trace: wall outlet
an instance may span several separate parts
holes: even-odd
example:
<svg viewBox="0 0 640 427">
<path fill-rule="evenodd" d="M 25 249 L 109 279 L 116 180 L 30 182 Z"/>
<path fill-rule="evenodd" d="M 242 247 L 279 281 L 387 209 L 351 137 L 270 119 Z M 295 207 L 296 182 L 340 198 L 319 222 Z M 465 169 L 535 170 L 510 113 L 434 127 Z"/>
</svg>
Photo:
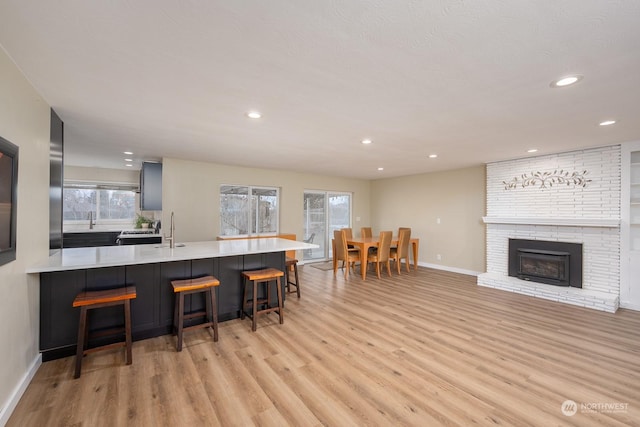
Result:
<svg viewBox="0 0 640 427">
<path fill-rule="evenodd" d="M 441 261 L 442 257 L 441 258 L 441 254 L 437 254 L 436 257 L 437 260 L 440 261 Z"/>
<path fill-rule="evenodd" d="M 437 218 L 436 221 L 437 224 L 441 224 L 441 219 L 439 218 Z"/>
<path fill-rule="evenodd" d="M 361 221 L 361 217 L 357 216 L 356 218 L 356 222 L 360 222 Z"/>
</svg>

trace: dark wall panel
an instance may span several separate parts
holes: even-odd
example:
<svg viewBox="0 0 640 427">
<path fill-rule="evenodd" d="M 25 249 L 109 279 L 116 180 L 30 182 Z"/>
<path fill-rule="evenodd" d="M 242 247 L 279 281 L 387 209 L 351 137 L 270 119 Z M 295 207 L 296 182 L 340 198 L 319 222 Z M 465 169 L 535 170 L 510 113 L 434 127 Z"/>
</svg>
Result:
<svg viewBox="0 0 640 427">
<path fill-rule="evenodd" d="M 62 249 L 63 213 L 63 163 L 64 133 L 64 126 L 62 121 L 52 108 L 51 111 L 50 136 L 50 240 L 50 250 Z"/>
</svg>

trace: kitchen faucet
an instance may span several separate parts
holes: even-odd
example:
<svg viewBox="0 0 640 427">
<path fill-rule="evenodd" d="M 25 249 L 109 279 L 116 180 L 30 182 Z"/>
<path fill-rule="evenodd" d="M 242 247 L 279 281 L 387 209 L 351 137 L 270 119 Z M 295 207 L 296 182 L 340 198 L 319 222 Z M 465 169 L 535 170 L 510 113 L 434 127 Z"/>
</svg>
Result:
<svg viewBox="0 0 640 427">
<path fill-rule="evenodd" d="M 88 215 L 89 223 L 89 229 L 93 229 L 95 224 L 93 221 L 93 211 L 89 211 Z"/>
<path fill-rule="evenodd" d="M 174 212 L 171 212 L 170 223 L 170 232 L 169 236 L 165 235 L 164 238 L 169 241 L 169 245 L 172 250 L 175 246 L 175 238 L 174 234 L 175 230 L 174 216 Z"/>
</svg>

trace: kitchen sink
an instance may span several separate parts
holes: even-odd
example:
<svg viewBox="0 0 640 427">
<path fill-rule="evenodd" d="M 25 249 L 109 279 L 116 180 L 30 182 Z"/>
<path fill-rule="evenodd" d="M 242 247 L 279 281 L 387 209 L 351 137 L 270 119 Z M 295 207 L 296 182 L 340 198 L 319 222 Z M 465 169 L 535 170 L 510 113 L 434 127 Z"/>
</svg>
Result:
<svg viewBox="0 0 640 427">
<path fill-rule="evenodd" d="M 161 244 L 163 245 L 159 245 L 153 246 L 156 248 L 168 248 L 171 246 L 168 244 Z M 180 247 L 184 247 L 187 246 L 183 243 L 176 243 L 174 247 L 176 248 Z"/>
</svg>

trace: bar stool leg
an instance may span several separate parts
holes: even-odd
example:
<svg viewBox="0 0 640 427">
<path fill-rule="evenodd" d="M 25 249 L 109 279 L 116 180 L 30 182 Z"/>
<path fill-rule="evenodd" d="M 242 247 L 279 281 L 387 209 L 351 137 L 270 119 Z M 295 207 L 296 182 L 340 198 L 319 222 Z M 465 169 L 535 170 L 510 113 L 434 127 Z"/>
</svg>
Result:
<svg viewBox="0 0 640 427">
<path fill-rule="evenodd" d="M 280 277 L 276 277 L 277 292 L 278 304 L 279 323 L 283 325 L 283 308 L 282 289 Z"/>
<path fill-rule="evenodd" d="M 294 270 L 294 274 L 296 285 L 295 284 L 296 288 L 297 297 L 300 298 L 300 294 L 299 279 L 298 274 L 297 263 L 295 263 L 294 265 L 293 263 Z"/>
<path fill-rule="evenodd" d="M 253 293 L 252 320 L 252 331 L 255 332 L 257 327 L 256 323 L 257 317 L 257 286 L 258 282 L 254 280 L 253 283 Z"/>
<path fill-rule="evenodd" d="M 132 343 L 131 324 L 130 301 L 131 300 L 127 299 L 124 304 L 125 328 L 126 364 L 131 366 L 132 362 Z"/>
<path fill-rule="evenodd" d="M 87 308 L 84 306 L 81 307 L 79 326 L 78 333 L 78 339 L 76 355 L 76 362 L 75 367 L 74 378 L 79 378 L 81 374 L 81 367 L 82 359 L 84 355 L 85 337 L 86 333 L 85 329 L 88 329 L 86 324 L 87 316 Z"/>
<path fill-rule="evenodd" d="M 247 302 L 247 278 L 243 278 L 243 299 L 241 309 L 241 319 L 242 321 L 245 317 L 245 313 Z"/>
<path fill-rule="evenodd" d="M 87 350 L 88 346 L 89 338 L 89 331 L 90 327 L 89 327 L 92 315 L 91 308 L 88 306 L 86 310 L 85 317 L 84 336 L 84 340 L 83 351 Z"/>
<path fill-rule="evenodd" d="M 176 294 L 175 297 L 176 299 L 174 303 L 174 309 L 173 324 L 172 333 L 173 335 L 177 335 L 178 329 L 178 313 L 179 303 L 178 301 L 179 295 Z"/>
<path fill-rule="evenodd" d="M 289 276 L 291 273 L 289 266 L 286 266 L 284 270 L 284 284 L 285 288 L 287 291 L 287 293 L 291 292 L 291 281 L 289 278 Z"/>
<path fill-rule="evenodd" d="M 209 290 L 210 296 L 212 316 L 213 329 L 214 333 L 214 342 L 218 342 L 218 321 L 215 291 L 215 289 L 211 288 Z"/>
<path fill-rule="evenodd" d="M 179 291 L 178 302 L 179 306 L 178 310 L 178 321 L 177 344 L 177 350 L 179 353 L 182 349 L 182 347 L 184 320 L 184 293 Z"/>
<path fill-rule="evenodd" d="M 267 280 L 266 283 L 266 308 L 272 307 L 271 306 L 271 299 L 270 294 L 271 296 L 270 285 L 271 280 Z"/>
</svg>

